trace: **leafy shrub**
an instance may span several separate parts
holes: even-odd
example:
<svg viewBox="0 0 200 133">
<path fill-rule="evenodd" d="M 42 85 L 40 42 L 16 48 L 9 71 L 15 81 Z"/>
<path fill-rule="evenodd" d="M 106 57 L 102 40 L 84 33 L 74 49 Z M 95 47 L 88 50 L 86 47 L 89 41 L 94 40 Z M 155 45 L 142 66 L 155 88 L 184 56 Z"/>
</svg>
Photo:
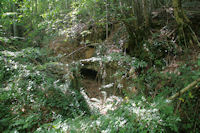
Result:
<svg viewBox="0 0 200 133">
<path fill-rule="evenodd" d="M 134 82 L 140 86 L 140 92 L 152 98 L 154 98 L 158 96 L 161 97 L 166 97 L 166 98 L 178 92 L 185 87 L 191 83 L 195 80 L 199 78 L 199 59 L 197 62 L 193 60 L 188 60 L 186 64 L 180 64 L 179 62 L 179 67 L 178 67 L 173 71 L 170 72 L 169 68 L 165 68 L 169 71 L 168 72 L 164 71 L 165 69 L 163 71 L 159 71 L 154 68 L 149 69 L 147 72 L 140 75 L 138 77 Z M 192 132 L 198 132 L 199 130 L 196 125 L 197 125 L 198 121 L 199 112 L 198 105 L 198 98 L 200 95 L 198 87 L 200 85 L 198 85 L 187 92 L 186 92 L 174 101 L 175 108 L 174 112 L 180 114 L 181 118 L 182 124 L 179 125 L 179 130 L 181 131 L 188 132 L 192 130 Z M 195 109 L 195 114 L 194 112 Z"/>
<path fill-rule="evenodd" d="M 31 132 L 41 124 L 45 122 L 50 122 L 58 118 L 73 118 L 79 115 L 89 113 L 89 110 L 83 98 L 79 92 L 73 88 L 70 88 L 70 85 L 64 85 L 66 84 L 70 84 L 71 79 L 66 79 L 67 82 L 61 81 L 48 70 L 46 65 L 43 67 L 39 67 L 49 59 L 45 59 L 46 55 L 39 49 L 28 48 L 20 51 L 19 52 L 3 51 L 0 54 L 0 65 L 2 73 L 0 73 L 0 81 L 2 85 L 0 87 L 0 111 L 5 113 L 0 113 L 0 122 L 2 131 L 10 131 L 14 130 L 22 132 Z M 65 91 L 62 90 L 65 89 Z"/>
<path fill-rule="evenodd" d="M 105 132 L 109 133 L 116 132 L 131 132 L 129 133 L 136 132 L 170 132 L 174 131 L 177 132 L 178 130 L 177 125 L 180 120 L 178 117 L 173 114 L 173 109 L 174 108 L 169 105 L 165 101 L 157 103 L 157 102 L 150 103 L 143 97 L 138 101 L 128 100 L 128 101 L 121 104 L 116 110 L 108 112 L 108 114 L 104 115 L 94 115 L 90 117 L 85 117 L 81 116 L 74 119 L 67 119 L 67 120 L 63 122 L 59 119 L 50 124 L 46 124 L 38 128 L 36 132 L 44 132 L 48 130 L 48 131 L 57 132 Z"/>
</svg>

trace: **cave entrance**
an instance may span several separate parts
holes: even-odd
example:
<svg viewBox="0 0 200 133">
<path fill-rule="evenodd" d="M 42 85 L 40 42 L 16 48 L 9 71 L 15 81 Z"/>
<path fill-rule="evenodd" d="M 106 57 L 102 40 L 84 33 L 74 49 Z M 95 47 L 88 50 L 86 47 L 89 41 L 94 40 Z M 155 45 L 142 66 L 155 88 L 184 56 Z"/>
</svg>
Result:
<svg viewBox="0 0 200 133">
<path fill-rule="evenodd" d="M 81 84 L 83 85 L 84 89 L 88 96 L 88 97 L 93 98 L 102 98 L 102 94 L 100 90 L 98 89 L 101 87 L 101 83 L 99 82 L 98 81 L 98 72 L 95 70 L 86 68 L 82 68 L 81 70 L 80 68 L 80 73 L 82 77 Z"/>
<path fill-rule="evenodd" d="M 97 82 L 98 76 L 97 77 L 98 73 L 96 70 L 86 68 L 82 68 L 80 71 L 80 73 L 83 78 L 83 79 L 96 80 Z"/>
</svg>

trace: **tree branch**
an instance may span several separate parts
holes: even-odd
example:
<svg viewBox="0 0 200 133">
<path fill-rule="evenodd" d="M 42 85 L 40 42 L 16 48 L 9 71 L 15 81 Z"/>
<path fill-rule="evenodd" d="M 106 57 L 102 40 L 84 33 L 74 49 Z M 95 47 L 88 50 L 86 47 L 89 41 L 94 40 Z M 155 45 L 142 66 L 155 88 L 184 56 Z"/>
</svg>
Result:
<svg viewBox="0 0 200 133">
<path fill-rule="evenodd" d="M 167 99 L 169 100 L 173 100 L 177 97 L 181 95 L 196 85 L 200 82 L 200 78 L 194 81 L 184 88 L 172 96 Z"/>
</svg>

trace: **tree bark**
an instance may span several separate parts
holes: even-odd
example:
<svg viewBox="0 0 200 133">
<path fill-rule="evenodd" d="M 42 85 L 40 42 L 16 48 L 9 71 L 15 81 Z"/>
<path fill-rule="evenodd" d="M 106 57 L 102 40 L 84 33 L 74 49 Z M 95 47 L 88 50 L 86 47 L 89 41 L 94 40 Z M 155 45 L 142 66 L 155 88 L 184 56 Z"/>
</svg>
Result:
<svg viewBox="0 0 200 133">
<path fill-rule="evenodd" d="M 199 44 L 198 40 L 196 40 L 195 36 L 192 32 L 190 25 L 191 22 L 190 21 L 184 12 L 184 9 L 183 11 L 181 0 L 172 0 L 172 2 L 174 10 L 174 14 L 175 18 L 178 28 L 178 40 L 180 44 L 185 44 L 185 46 L 189 46 L 194 44 L 195 43 Z"/>
<path fill-rule="evenodd" d="M 13 36 L 16 37 L 17 35 L 17 31 L 16 18 L 16 14 L 13 16 Z M 12 2 L 11 4 L 12 8 L 12 12 L 16 13 L 16 9 L 15 3 Z"/>
<path fill-rule="evenodd" d="M 108 38 L 108 0 L 106 0 L 106 41 Z"/>
<path fill-rule="evenodd" d="M 145 24 L 145 27 L 148 28 L 149 26 L 149 18 L 150 14 L 149 16 L 149 10 L 148 1 L 146 0 L 142 0 L 143 4 L 143 10 L 144 18 L 145 22 L 144 20 Z"/>
<path fill-rule="evenodd" d="M 126 29 L 129 35 L 128 51 L 128 53 L 132 56 L 134 56 L 138 58 L 144 58 L 145 55 L 143 46 L 142 42 L 147 35 L 146 33 L 148 33 L 149 21 L 149 15 L 147 5 L 148 5 L 146 1 L 144 0 L 143 1 L 139 0 L 132 0 L 131 3 L 127 3 L 132 5 L 132 9 L 130 9 L 130 11 L 125 12 L 125 18 L 124 23 L 126 27 Z"/>
</svg>

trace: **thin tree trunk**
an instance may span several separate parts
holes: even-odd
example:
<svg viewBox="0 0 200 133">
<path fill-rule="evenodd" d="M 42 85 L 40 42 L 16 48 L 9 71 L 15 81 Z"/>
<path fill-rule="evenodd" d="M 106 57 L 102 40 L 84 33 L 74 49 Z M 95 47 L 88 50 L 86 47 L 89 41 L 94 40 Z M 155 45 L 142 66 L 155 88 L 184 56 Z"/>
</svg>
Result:
<svg viewBox="0 0 200 133">
<path fill-rule="evenodd" d="M 16 19 L 16 14 L 13 16 L 13 36 L 16 37 L 17 36 L 17 32 Z M 16 11 L 15 3 L 12 3 L 12 12 L 16 13 Z"/>
<path fill-rule="evenodd" d="M 66 0 L 65 4 L 65 8 L 68 9 L 68 0 Z"/>
<path fill-rule="evenodd" d="M 108 1 L 106 0 L 106 41 L 108 38 Z"/>
<path fill-rule="evenodd" d="M 145 27 L 148 28 L 149 26 L 149 10 L 147 9 L 149 9 L 148 5 L 147 0 L 142 0 L 143 4 L 143 11 L 145 23 Z"/>
<path fill-rule="evenodd" d="M 37 15 L 37 10 L 38 6 L 37 8 L 38 3 L 37 0 L 35 0 L 35 15 Z"/>
<path fill-rule="evenodd" d="M 32 16 L 34 16 L 34 1 L 33 0 L 31 1 L 32 11 Z"/>
</svg>

